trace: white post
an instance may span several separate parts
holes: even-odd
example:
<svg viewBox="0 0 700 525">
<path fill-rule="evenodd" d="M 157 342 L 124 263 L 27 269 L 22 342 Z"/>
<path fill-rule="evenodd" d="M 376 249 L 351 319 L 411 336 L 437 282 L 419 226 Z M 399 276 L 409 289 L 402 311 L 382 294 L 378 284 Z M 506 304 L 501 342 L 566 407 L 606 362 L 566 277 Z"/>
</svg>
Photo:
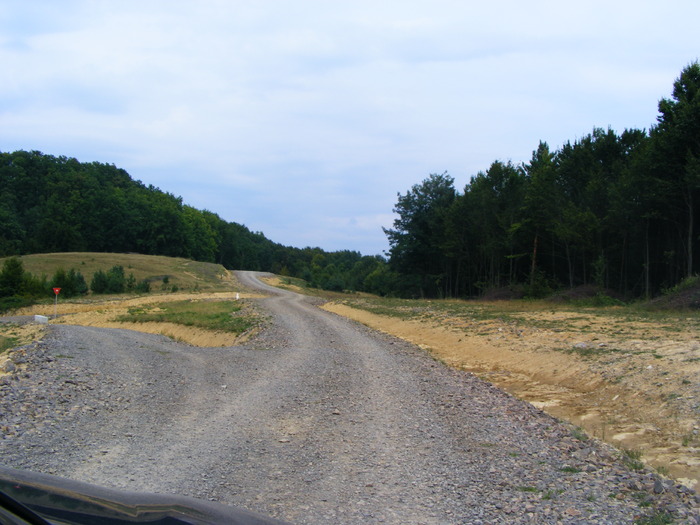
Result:
<svg viewBox="0 0 700 525">
<path fill-rule="evenodd" d="M 53 290 L 55 294 L 55 303 L 54 318 L 57 318 L 57 306 L 58 296 L 61 290 L 61 288 L 59 287 L 54 287 Z"/>
</svg>

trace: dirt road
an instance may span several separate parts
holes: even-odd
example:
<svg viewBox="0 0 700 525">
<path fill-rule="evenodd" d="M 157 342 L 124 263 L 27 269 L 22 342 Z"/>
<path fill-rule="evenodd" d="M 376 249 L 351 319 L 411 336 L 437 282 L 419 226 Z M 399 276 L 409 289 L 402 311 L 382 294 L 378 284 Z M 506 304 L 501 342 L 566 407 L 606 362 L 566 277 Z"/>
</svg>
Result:
<svg viewBox="0 0 700 525">
<path fill-rule="evenodd" d="M 677 492 L 681 488 L 646 472 L 629 470 L 609 447 L 575 437 L 569 427 L 467 373 L 455 371 L 431 359 L 418 348 L 317 308 L 310 298 L 264 285 L 255 273 L 242 272 L 237 275 L 243 285 L 269 295 L 256 301 L 269 317 L 268 329 L 244 346 L 200 349 L 158 336 L 117 329 L 55 325 L 39 348 L 50 357 L 13 381 L 5 381 L 0 394 L 10 396 L 18 414 L 6 424 L 0 454 L 6 464 L 121 488 L 197 496 L 243 507 L 297 523 L 631 523 L 641 514 L 658 515 L 668 512 L 695 524 L 692 495 Z"/>
</svg>

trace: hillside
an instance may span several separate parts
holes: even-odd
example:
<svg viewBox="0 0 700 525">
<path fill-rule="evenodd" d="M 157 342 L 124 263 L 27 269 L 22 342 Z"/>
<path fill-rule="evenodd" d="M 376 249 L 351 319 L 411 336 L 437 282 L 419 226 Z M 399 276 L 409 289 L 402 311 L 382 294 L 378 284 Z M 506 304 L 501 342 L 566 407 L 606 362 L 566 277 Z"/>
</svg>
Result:
<svg viewBox="0 0 700 525">
<path fill-rule="evenodd" d="M 115 265 L 121 265 L 127 275 L 132 272 L 137 281 L 145 279 L 151 282 L 152 290 L 159 291 L 166 287 L 170 290 L 177 289 L 184 291 L 232 291 L 231 283 L 228 272 L 222 265 L 191 260 L 183 258 L 136 254 L 112 253 L 69 252 L 67 253 L 56 253 L 23 255 L 21 259 L 25 270 L 37 276 L 44 275 L 51 276 L 59 268 L 66 270 L 73 268 L 82 273 L 88 283 L 96 271 L 100 270 L 104 271 Z M 4 260 L 0 259 L 0 266 Z"/>
<path fill-rule="evenodd" d="M 109 164 L 80 162 L 74 158 L 56 157 L 36 151 L 17 151 L 10 153 L 0 152 L 0 256 L 69 252 L 136 253 L 182 258 L 219 264 L 227 269 L 265 271 L 302 277 L 320 287 L 338 290 L 346 288 L 363 289 L 366 278 L 383 265 L 383 260 L 347 250 L 329 253 L 319 248 L 301 248 L 284 246 L 267 239 L 262 232 L 252 232 L 245 225 L 227 221 L 210 211 L 197 209 L 183 202 L 182 198 L 134 179 L 124 170 Z"/>
</svg>

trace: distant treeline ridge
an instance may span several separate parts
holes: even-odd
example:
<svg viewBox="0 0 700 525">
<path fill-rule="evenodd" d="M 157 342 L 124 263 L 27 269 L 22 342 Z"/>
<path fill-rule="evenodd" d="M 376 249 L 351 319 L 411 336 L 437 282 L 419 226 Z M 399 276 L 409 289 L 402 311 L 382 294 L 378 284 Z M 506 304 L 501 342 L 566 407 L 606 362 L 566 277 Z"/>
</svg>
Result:
<svg viewBox="0 0 700 525">
<path fill-rule="evenodd" d="M 134 180 L 125 171 L 113 165 L 52 156 L 35 151 L 0 152 L 0 256 L 33 253 L 78 251 L 121 252 L 174 256 L 219 263 L 229 269 L 261 270 L 303 278 L 312 286 L 335 290 L 367 291 L 384 295 L 436 297 L 475 297 L 490 289 L 506 288 L 529 297 L 543 296 L 557 289 L 591 285 L 624 298 L 648 297 L 691 277 L 700 271 L 700 226 L 696 210 L 700 204 L 700 66 L 697 61 L 685 67 L 673 85 L 672 98 L 659 101 L 657 124 L 649 130 L 626 129 L 620 136 L 612 130 L 599 129 L 554 151 L 542 141 L 526 164 L 497 161 L 472 178 L 461 193 L 454 188 L 454 180 L 448 173 L 434 174 L 397 197 L 393 227 L 385 230 L 390 246 L 388 261 L 380 255 L 364 256 L 355 251 L 326 252 L 319 248 L 297 248 L 280 245 L 238 223 L 224 221 L 217 214 L 183 204 L 181 198 Z"/>
</svg>

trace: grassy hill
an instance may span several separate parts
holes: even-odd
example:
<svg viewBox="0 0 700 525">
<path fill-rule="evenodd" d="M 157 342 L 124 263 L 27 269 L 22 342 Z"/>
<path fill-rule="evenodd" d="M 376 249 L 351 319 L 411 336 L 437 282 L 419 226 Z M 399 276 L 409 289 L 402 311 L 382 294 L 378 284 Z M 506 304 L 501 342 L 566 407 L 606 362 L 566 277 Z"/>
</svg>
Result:
<svg viewBox="0 0 700 525">
<path fill-rule="evenodd" d="M 195 261 L 189 259 L 137 254 L 77 252 L 36 254 L 22 256 L 21 259 L 25 270 L 37 276 L 46 275 L 50 278 L 58 268 L 62 268 L 67 271 L 73 268 L 82 274 L 89 285 L 94 273 L 99 270 L 106 271 L 116 265 L 121 265 L 126 275 L 133 273 L 137 281 L 145 279 L 150 280 L 152 291 L 157 291 L 164 286 L 164 278 L 168 289 L 176 288 L 183 291 L 223 291 L 232 290 L 232 282 L 228 272 L 222 265 Z M 0 259 L 1 266 L 5 259 Z"/>
</svg>

